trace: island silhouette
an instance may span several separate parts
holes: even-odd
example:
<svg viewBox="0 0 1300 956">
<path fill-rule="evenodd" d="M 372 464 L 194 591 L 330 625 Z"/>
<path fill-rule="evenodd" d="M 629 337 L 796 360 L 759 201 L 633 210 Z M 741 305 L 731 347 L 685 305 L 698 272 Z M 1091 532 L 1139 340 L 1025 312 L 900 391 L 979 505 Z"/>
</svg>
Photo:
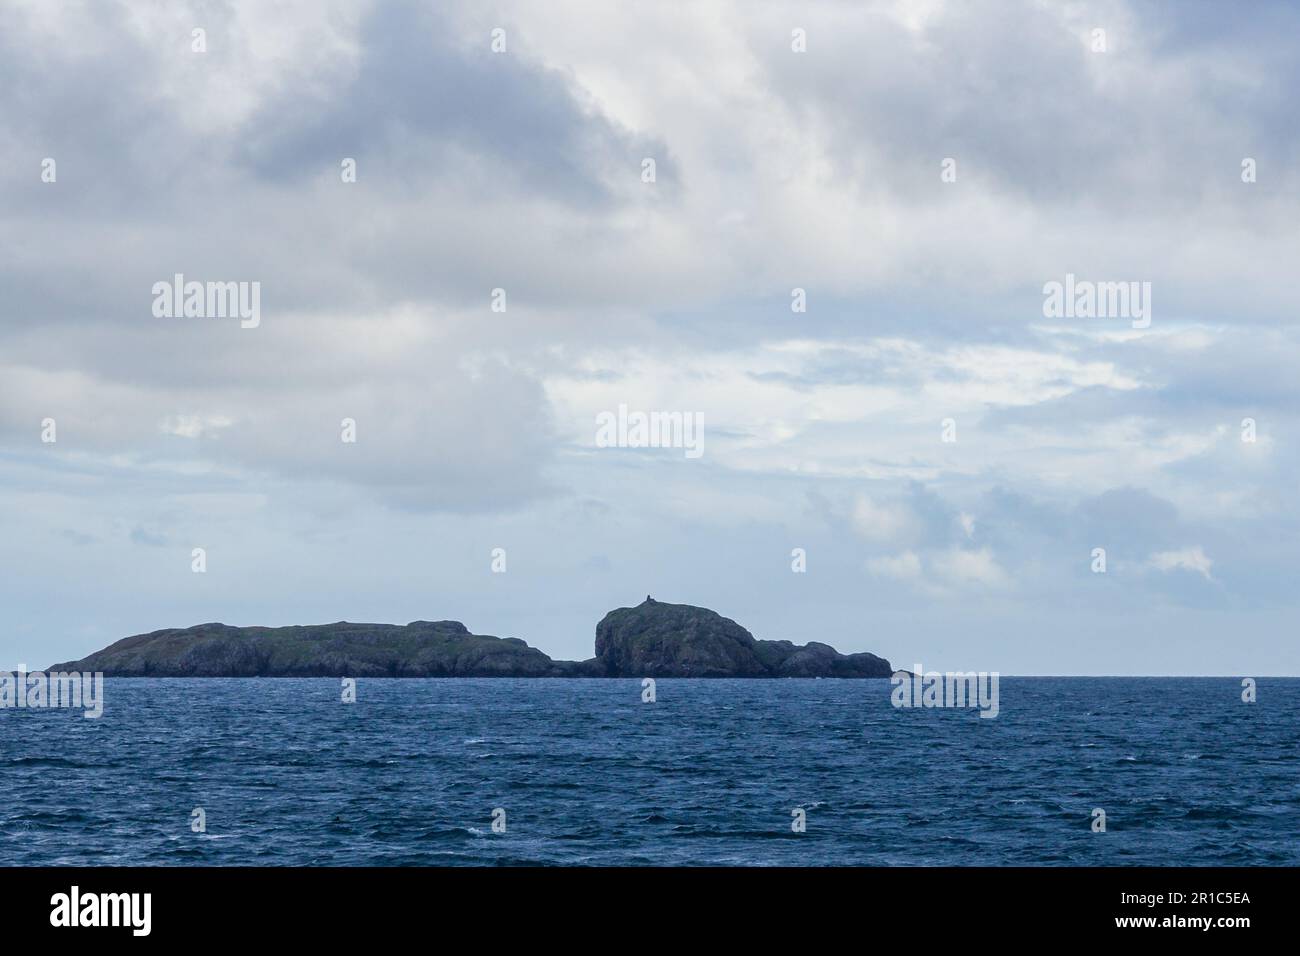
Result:
<svg viewBox="0 0 1300 956">
<path fill-rule="evenodd" d="M 349 623 L 277 627 L 241 627 L 212 623 L 129 636 L 80 660 L 51 665 L 46 671 L 102 672 L 107 677 L 573 677 L 602 678 L 685 677 L 702 678 L 878 678 L 892 675 L 889 661 L 869 653 L 842 654 L 820 641 L 797 646 L 788 640 L 757 640 L 746 628 L 708 608 L 659 602 L 648 596 L 643 604 L 611 610 L 596 626 L 595 657 L 584 661 L 557 661 L 520 639 L 473 634 L 459 621 L 415 621 L 405 625 Z"/>
</svg>

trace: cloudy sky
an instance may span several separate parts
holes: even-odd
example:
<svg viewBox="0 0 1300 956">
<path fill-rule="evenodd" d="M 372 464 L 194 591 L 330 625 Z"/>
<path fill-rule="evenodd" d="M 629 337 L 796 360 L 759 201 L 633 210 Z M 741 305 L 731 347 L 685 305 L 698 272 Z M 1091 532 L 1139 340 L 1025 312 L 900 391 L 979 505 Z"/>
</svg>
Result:
<svg viewBox="0 0 1300 956">
<path fill-rule="evenodd" d="M 900 665 L 1027 674 L 1300 674 L 1297 264 L 1300 260 L 1299 12 L 1285 4 L 957 2 L 803 3 L 411 2 L 0 2 L 0 667 L 75 659 L 127 634 L 210 621 L 256 624 L 459 619 L 477 632 L 522 637 L 557 658 L 590 657 L 595 623 L 609 609 L 655 598 L 711 606 L 762 636 L 874 651 Z M 261 321 L 155 316 L 152 287 L 175 276 L 261 284 Z M 1065 278 L 1152 284 L 1149 328 L 1120 317 L 1046 318 L 1043 286 Z M 705 449 L 598 447 L 595 417 L 618 408 L 699 414 Z M 342 419 L 356 420 L 356 443 L 341 441 Z M 506 573 L 492 572 L 492 549 L 506 550 Z"/>
</svg>

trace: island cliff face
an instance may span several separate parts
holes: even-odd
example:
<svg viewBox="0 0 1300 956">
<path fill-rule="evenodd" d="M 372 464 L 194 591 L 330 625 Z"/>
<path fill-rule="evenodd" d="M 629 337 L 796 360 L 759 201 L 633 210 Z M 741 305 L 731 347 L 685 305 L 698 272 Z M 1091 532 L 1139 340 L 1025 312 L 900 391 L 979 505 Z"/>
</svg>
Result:
<svg viewBox="0 0 1300 956">
<path fill-rule="evenodd" d="M 747 629 L 707 608 L 657 602 L 648 597 L 640 606 L 610 611 L 597 626 L 595 662 L 610 676 L 691 677 L 843 677 L 850 678 L 889 677 L 892 672 L 887 660 L 868 653 L 842 655 L 826 644 L 814 642 L 800 646 L 787 641 L 756 640 Z"/>
<path fill-rule="evenodd" d="M 106 676 L 139 677 L 312 677 L 335 676 L 368 677 L 534 677 L 561 676 L 562 666 L 520 639 L 473 635 L 462 623 L 417 621 L 406 625 L 340 623 L 320 625 L 281 627 L 237 627 L 216 623 L 158 631 L 126 638 L 80 661 L 50 666 L 49 671 L 102 671 Z"/>
<path fill-rule="evenodd" d="M 237 627 L 216 623 L 127 637 L 79 661 L 51 665 L 46 671 L 97 671 L 111 677 L 723 677 L 754 678 L 791 677 L 889 677 L 890 663 L 872 654 L 841 655 L 826 644 L 756 640 L 746 629 L 706 608 L 647 601 L 639 606 L 611 611 L 597 626 L 595 658 L 581 662 L 556 661 L 519 639 L 471 634 L 462 623 L 417 621 L 406 625 L 340 623 L 289 627 Z"/>
</svg>

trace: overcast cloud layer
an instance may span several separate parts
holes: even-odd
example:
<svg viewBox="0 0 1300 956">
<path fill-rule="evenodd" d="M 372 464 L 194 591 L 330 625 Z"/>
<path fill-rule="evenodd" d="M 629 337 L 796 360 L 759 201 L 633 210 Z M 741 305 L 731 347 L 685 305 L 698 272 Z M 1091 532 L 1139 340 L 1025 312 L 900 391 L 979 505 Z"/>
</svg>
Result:
<svg viewBox="0 0 1300 956">
<path fill-rule="evenodd" d="M 0 668 L 75 658 L 128 634 L 207 621 L 254 624 L 461 619 L 475 632 L 522 637 L 558 658 L 590 657 L 595 623 L 609 608 L 656 599 L 709 605 L 764 636 L 877 652 L 899 665 L 1025 673 L 1298 675 L 1297 281 L 1300 258 L 1300 10 L 1286 3 L 712 3 L 691 9 L 674 4 L 326 2 L 64 3 L 0 0 Z M 261 322 L 154 316 L 152 287 L 174 276 L 261 283 Z M 620 407 L 701 414 L 705 451 L 597 447 L 595 418 Z M 1045 317 L 1043 285 L 1065 278 L 1150 282 L 1152 319 Z M 342 419 L 357 421 L 356 444 L 339 441 Z M 207 573 L 191 573 L 193 548 L 207 550 Z M 492 573 L 492 549 L 506 549 L 508 572 Z M 807 552 L 807 573 L 791 572 L 794 548 Z"/>
</svg>

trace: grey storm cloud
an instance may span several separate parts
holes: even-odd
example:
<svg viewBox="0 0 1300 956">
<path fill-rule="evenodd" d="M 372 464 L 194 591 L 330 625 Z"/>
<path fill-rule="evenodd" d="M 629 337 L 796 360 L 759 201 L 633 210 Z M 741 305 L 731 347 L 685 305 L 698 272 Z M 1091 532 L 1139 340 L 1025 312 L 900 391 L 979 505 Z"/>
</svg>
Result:
<svg viewBox="0 0 1300 956">
<path fill-rule="evenodd" d="M 768 90 L 799 115 L 830 130 L 839 163 L 858 188 L 903 190 L 916 202 L 943 202 L 932 186 L 941 157 L 955 157 L 959 171 L 984 187 L 1050 205 L 1096 204 L 1121 217 L 1171 213 L 1181 204 L 1228 191 L 1242 156 L 1252 156 L 1273 167 L 1270 176 L 1295 186 L 1300 136 L 1284 115 L 1299 78 L 1290 41 L 1298 22 L 1294 7 L 1284 3 L 1255 4 L 1247 17 L 1222 4 L 1197 4 L 1194 12 L 1171 17 L 1157 4 L 1095 4 L 1068 12 L 1047 4 L 976 2 L 941 6 L 920 26 L 911 30 L 876 7 L 853 12 L 832 6 L 813 8 L 805 19 L 824 27 L 815 38 L 819 56 L 788 57 L 778 48 L 767 53 Z M 1106 31 L 1106 52 L 1091 49 L 1093 29 Z M 1185 56 L 1188 43 L 1196 46 L 1197 60 Z"/>
<path fill-rule="evenodd" d="M 320 163 L 322 157 L 356 157 L 367 178 L 412 189 L 450 175 L 487 195 L 524 190 L 594 211 L 616 202 L 607 182 L 625 171 L 637 169 L 643 156 L 664 156 L 664 144 L 634 135 L 577 98 L 573 82 L 559 71 L 513 56 L 493 54 L 485 41 L 470 48 L 455 35 L 436 5 L 398 2 L 377 5 L 363 20 L 357 39 L 362 53 L 354 67 L 328 79 L 323 88 L 304 98 L 301 90 L 290 88 L 268 101 L 241 130 L 241 144 L 235 158 L 267 178 L 281 183 Z"/>
<path fill-rule="evenodd" d="M 610 183 L 634 181 L 644 156 L 658 157 L 659 187 L 670 192 L 676 172 L 671 152 L 662 140 L 632 132 L 609 118 L 565 74 L 519 55 L 494 56 L 484 41 L 471 45 L 434 6 L 401 2 L 372 5 L 359 24 L 355 62 L 341 56 L 305 72 L 285 71 L 250 113 L 225 124 L 195 114 L 195 105 L 161 92 L 178 71 L 198 90 L 216 96 L 216 81 L 204 64 L 237 70 L 230 45 L 241 41 L 228 6 L 204 7 L 197 18 L 208 25 L 212 49 L 200 57 L 188 52 L 188 32 L 178 27 L 163 35 L 128 29 L 124 6 L 92 4 L 75 12 L 80 30 L 67 42 L 34 47 L 18 29 L 1 36 L 0 78 L 8 92 L 0 126 L 6 134 L 6 261 L 0 272 L 16 292 L 8 307 L 49 320 L 119 319 L 138 308 L 141 283 L 147 288 L 162 271 L 225 273 L 273 280 L 277 307 L 373 306 L 398 299 L 468 303 L 510 277 L 521 301 L 555 300 L 543 272 L 527 266 L 538 250 L 527 235 L 557 229 L 527 212 L 541 204 L 595 225 L 622 202 Z M 51 190 L 25 170 L 46 155 L 60 163 L 59 189 Z M 358 197 L 338 190 L 340 163 L 345 156 L 359 161 Z"/>
</svg>

